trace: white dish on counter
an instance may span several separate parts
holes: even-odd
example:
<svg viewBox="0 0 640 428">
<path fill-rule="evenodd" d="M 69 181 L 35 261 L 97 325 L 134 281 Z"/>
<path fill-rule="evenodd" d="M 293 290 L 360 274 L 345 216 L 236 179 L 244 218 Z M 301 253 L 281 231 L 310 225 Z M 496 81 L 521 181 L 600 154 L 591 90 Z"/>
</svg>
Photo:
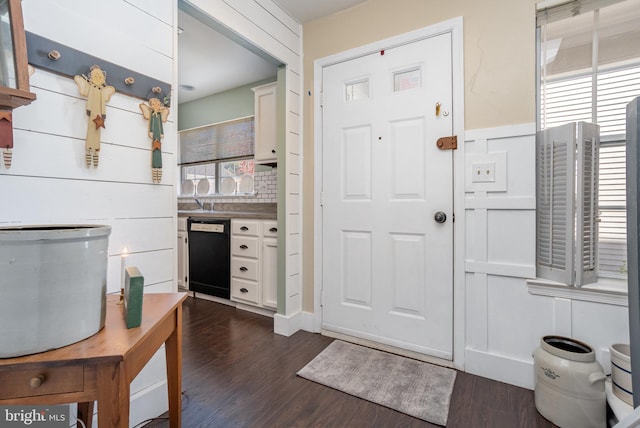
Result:
<svg viewBox="0 0 640 428">
<path fill-rule="evenodd" d="M 181 195 L 193 195 L 194 193 L 194 184 L 192 180 L 187 180 L 182 183 L 181 191 Z"/>
<path fill-rule="evenodd" d="M 230 177 L 224 177 L 220 179 L 220 193 L 225 195 L 229 195 L 233 194 L 236 190 L 236 182 L 234 178 Z"/>
<path fill-rule="evenodd" d="M 243 193 L 252 193 L 254 190 L 254 180 L 252 176 L 248 175 L 244 175 L 240 178 L 238 186 L 238 192 Z"/>
<path fill-rule="evenodd" d="M 197 193 L 200 195 L 205 195 L 209 193 L 210 185 L 209 180 L 207 179 L 201 179 L 198 181 L 197 188 Z"/>
</svg>

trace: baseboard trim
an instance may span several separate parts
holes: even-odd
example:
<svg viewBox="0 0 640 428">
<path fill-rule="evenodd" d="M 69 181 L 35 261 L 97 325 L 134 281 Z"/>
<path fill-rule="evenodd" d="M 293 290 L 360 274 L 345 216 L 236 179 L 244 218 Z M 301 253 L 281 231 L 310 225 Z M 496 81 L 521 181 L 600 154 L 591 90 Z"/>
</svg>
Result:
<svg viewBox="0 0 640 428">
<path fill-rule="evenodd" d="M 321 331 L 317 317 L 314 313 L 303 311 L 301 314 L 301 329 L 308 332 L 315 333 L 320 333 Z"/>
<path fill-rule="evenodd" d="M 168 411 L 168 392 L 166 378 L 141 390 L 131 396 L 130 419 L 130 426 L 136 426 L 142 422 L 152 418 L 156 418 Z"/>
<path fill-rule="evenodd" d="M 275 314 L 273 310 L 259 307 L 246 304 L 239 302 L 235 302 L 235 305 L 236 309 L 243 310 L 257 314 L 273 318 Z"/>
<path fill-rule="evenodd" d="M 301 329 L 302 320 L 301 319 L 301 312 L 300 312 L 287 316 L 279 314 L 274 314 L 274 333 L 282 335 L 288 337 L 296 332 Z"/>
<path fill-rule="evenodd" d="M 145 421 L 160 417 L 163 414 L 168 411 L 168 392 L 166 378 L 150 385 L 130 396 L 130 413 L 128 426 L 134 427 Z M 93 426 L 98 426 L 98 421 L 97 417 L 99 410 L 97 403 L 94 405 Z M 70 419 L 75 422 L 75 417 L 77 410 L 76 404 L 71 404 L 70 409 L 72 418 Z"/>
<path fill-rule="evenodd" d="M 281 335 L 290 336 L 296 332 L 301 330 L 313 333 L 320 333 L 319 329 L 315 328 L 316 322 L 316 318 L 315 314 L 308 312 L 303 311 L 287 316 L 275 313 L 273 316 L 274 320 L 274 332 Z"/>
<path fill-rule="evenodd" d="M 513 385 L 532 390 L 534 389 L 534 374 L 533 361 L 525 361 L 466 348 L 465 353 L 465 372 L 499 381 Z"/>
</svg>

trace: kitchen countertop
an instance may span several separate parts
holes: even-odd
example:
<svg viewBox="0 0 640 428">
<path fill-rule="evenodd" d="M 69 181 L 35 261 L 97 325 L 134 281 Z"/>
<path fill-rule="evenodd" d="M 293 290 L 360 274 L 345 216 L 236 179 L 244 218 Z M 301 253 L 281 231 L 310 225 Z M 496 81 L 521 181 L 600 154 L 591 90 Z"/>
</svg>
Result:
<svg viewBox="0 0 640 428">
<path fill-rule="evenodd" d="M 211 218 L 235 218 L 254 219 L 277 220 L 277 205 L 270 203 L 216 203 L 209 201 L 202 203 L 204 210 L 195 203 L 190 201 L 178 202 L 178 217 Z"/>
<path fill-rule="evenodd" d="M 178 217 L 210 218 L 234 218 L 255 219 L 276 220 L 278 215 L 274 212 L 250 211 L 238 211 L 236 210 L 230 211 L 212 210 L 214 211 L 206 210 L 178 210 Z"/>
</svg>

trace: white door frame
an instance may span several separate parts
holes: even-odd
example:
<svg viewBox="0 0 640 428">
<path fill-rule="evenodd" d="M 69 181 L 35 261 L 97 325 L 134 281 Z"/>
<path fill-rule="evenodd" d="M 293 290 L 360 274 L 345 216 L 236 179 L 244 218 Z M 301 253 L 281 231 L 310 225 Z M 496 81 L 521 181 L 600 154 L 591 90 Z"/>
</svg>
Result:
<svg viewBox="0 0 640 428">
<path fill-rule="evenodd" d="M 463 17 L 458 17 L 423 28 L 315 60 L 314 67 L 314 182 L 314 300 L 313 331 L 320 332 L 322 323 L 321 288 L 323 283 L 322 272 L 323 225 L 322 216 L 322 194 L 323 148 L 321 100 L 323 68 L 335 64 L 436 35 L 449 32 L 452 36 L 452 68 L 453 130 L 458 139 L 458 148 L 453 155 L 454 192 L 453 199 L 454 213 L 458 216 L 454 223 L 453 262 L 453 363 L 456 368 L 464 370 L 465 326 L 465 291 L 464 271 L 465 256 L 464 247 L 465 243 L 464 178 L 464 82 L 463 51 Z"/>
</svg>

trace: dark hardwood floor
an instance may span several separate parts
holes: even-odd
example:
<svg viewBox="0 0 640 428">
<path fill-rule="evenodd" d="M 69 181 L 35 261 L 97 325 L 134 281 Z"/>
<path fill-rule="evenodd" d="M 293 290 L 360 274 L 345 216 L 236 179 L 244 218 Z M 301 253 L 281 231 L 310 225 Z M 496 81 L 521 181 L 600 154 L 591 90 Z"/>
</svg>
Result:
<svg viewBox="0 0 640 428">
<path fill-rule="evenodd" d="M 273 319 L 205 300 L 188 297 L 184 305 L 183 344 L 183 401 L 182 426 L 186 428 L 209 427 L 427 427 L 436 426 L 415 418 L 298 377 L 296 373 L 328 345 L 333 339 L 317 334 L 298 332 L 287 338 L 273 333 Z M 537 413 L 531 391 L 465 373 L 458 372 L 452 397 L 447 427 L 490 427 L 494 428 L 535 427 L 554 427 Z M 169 427 L 165 418 L 149 422 L 146 427 Z"/>
</svg>

